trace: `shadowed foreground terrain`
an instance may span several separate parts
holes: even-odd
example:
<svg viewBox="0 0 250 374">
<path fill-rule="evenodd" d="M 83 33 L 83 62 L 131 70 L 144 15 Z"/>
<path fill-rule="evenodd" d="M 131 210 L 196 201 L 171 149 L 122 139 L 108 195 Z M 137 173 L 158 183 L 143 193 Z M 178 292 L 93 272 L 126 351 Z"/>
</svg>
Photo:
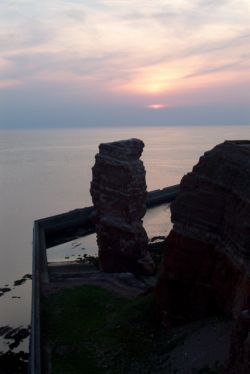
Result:
<svg viewBox="0 0 250 374">
<path fill-rule="evenodd" d="M 125 298 L 104 289 L 88 285 L 60 291 L 45 298 L 43 313 L 44 338 L 49 344 L 51 352 L 51 368 L 53 374 L 108 373 L 167 373 L 220 373 L 224 362 L 227 358 L 229 346 L 228 342 L 231 329 L 231 321 L 215 317 L 173 329 L 169 333 L 162 328 L 154 298 L 152 294 L 131 299 Z"/>
</svg>

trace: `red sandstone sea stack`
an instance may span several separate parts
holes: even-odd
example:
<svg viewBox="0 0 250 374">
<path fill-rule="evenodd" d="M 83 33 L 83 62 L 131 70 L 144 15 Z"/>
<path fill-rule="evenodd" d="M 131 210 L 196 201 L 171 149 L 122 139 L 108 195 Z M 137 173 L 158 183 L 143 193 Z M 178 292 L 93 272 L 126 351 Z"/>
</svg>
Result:
<svg viewBox="0 0 250 374">
<path fill-rule="evenodd" d="M 129 139 L 110 143 L 100 144 L 95 164 L 92 170 L 93 176 L 90 190 L 95 208 L 97 213 L 95 219 L 99 252 L 99 257 L 102 270 L 108 272 L 128 272 L 150 274 L 154 273 L 154 264 L 147 249 L 148 239 L 146 232 L 142 224 L 142 219 L 146 211 L 146 200 L 147 196 L 145 176 L 145 169 L 141 160 L 139 159 L 143 151 L 144 143 L 138 139 Z"/>
</svg>

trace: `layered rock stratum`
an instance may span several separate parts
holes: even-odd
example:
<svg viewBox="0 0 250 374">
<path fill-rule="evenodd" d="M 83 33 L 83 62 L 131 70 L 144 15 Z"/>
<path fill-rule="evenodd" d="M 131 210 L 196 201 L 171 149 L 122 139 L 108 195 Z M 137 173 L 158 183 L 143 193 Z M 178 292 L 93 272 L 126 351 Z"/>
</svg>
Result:
<svg viewBox="0 0 250 374">
<path fill-rule="evenodd" d="M 181 182 L 179 194 L 171 206 L 171 213 L 173 228 L 165 242 L 165 254 L 156 291 L 164 322 L 166 326 L 176 323 L 181 323 L 206 316 L 217 311 L 222 312 L 232 317 L 238 322 L 233 334 L 230 362 L 228 372 L 233 373 L 241 373 L 250 372 L 250 324 L 248 319 L 242 317 L 242 310 L 250 310 L 250 141 L 226 141 L 203 155 L 191 172 L 184 176 Z"/>
<path fill-rule="evenodd" d="M 99 251 L 99 257 L 102 270 L 108 272 L 127 272 L 149 274 L 154 273 L 154 264 L 147 248 L 148 244 L 148 238 L 142 223 L 142 219 L 146 211 L 146 203 L 147 195 L 145 175 L 145 169 L 143 163 L 140 159 L 143 150 L 144 144 L 140 139 L 130 139 L 121 141 L 100 144 L 94 167 L 92 169 L 93 176 L 90 190 L 96 213 L 95 221 Z"/>
<path fill-rule="evenodd" d="M 179 194 L 171 206 L 171 217 L 173 224 L 173 228 L 166 241 L 166 252 L 157 291 L 159 300 L 165 313 L 173 318 L 188 319 L 205 314 L 211 309 L 218 308 L 237 317 L 242 310 L 248 307 L 250 292 L 250 153 L 250 141 L 226 141 L 204 154 L 191 172 L 184 176 L 181 182 Z"/>
</svg>

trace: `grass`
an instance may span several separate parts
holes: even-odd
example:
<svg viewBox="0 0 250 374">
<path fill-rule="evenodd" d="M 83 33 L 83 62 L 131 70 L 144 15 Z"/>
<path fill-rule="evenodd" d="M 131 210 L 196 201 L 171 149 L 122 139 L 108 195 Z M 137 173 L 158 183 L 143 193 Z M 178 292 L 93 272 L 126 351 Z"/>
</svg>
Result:
<svg viewBox="0 0 250 374">
<path fill-rule="evenodd" d="M 51 351 L 52 374 L 127 374 L 180 373 L 172 367 L 171 358 L 176 348 L 184 349 L 186 338 L 210 323 L 210 319 L 201 320 L 187 325 L 172 329 L 168 334 L 160 322 L 160 318 L 153 294 L 138 297 L 134 299 L 128 299 L 101 288 L 89 285 L 85 285 L 71 289 L 65 289 L 44 299 L 42 303 L 42 330 L 44 339 L 48 341 Z M 200 374 L 210 373 L 217 374 L 224 372 L 219 362 L 206 366 L 200 362 L 200 368 L 193 369 L 193 373 Z"/>
<path fill-rule="evenodd" d="M 52 374 L 68 374 L 89 373 L 93 374 L 104 373 L 114 374 L 145 373 L 152 373 L 156 366 L 162 365 L 159 359 L 163 354 L 165 361 L 168 353 L 184 341 L 184 337 L 180 335 L 167 338 L 166 334 L 159 324 L 159 319 L 153 295 L 142 296 L 132 300 L 125 299 L 106 290 L 92 286 L 82 286 L 71 290 L 67 289 L 52 295 L 44 301 L 43 316 L 43 331 L 49 341 L 52 353 Z"/>
<path fill-rule="evenodd" d="M 208 366 L 206 366 L 198 370 L 198 371 L 199 372 L 195 371 L 196 374 L 221 374 L 225 371 L 224 370 L 223 366 L 218 363 L 216 364 L 212 368 Z"/>
</svg>

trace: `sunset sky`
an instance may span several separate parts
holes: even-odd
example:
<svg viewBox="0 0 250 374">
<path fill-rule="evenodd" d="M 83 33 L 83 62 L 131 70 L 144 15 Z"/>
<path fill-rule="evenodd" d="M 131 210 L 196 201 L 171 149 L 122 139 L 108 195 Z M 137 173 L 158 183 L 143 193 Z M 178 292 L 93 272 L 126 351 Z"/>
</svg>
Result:
<svg viewBox="0 0 250 374">
<path fill-rule="evenodd" d="M 184 125 L 250 124 L 250 0 L 244 0 L 102 0 L 45 0 L 41 1 L 27 0 L 0 0 L 0 128 L 89 126 Z"/>
</svg>

